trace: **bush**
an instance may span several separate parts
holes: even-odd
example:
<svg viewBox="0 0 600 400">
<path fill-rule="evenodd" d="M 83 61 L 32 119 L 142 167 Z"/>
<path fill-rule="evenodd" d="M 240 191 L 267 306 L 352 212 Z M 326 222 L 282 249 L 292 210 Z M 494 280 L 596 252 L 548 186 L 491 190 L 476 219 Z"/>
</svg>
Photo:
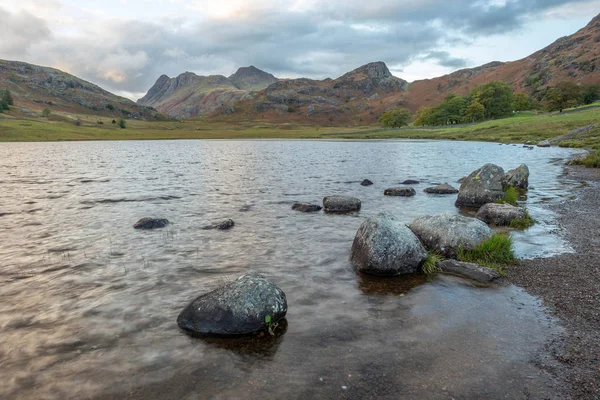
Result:
<svg viewBox="0 0 600 400">
<path fill-rule="evenodd" d="M 7 105 L 9 106 L 14 104 L 13 101 L 13 99 L 9 90 L 3 89 L 5 90 L 0 90 L 0 101 L 2 101 Z M 8 109 L 8 107 L 5 107 L 5 109 Z"/>
<path fill-rule="evenodd" d="M 47 118 L 50 116 L 51 112 L 51 110 L 47 108 L 45 108 L 42 112 L 42 117 Z"/>
<path fill-rule="evenodd" d="M 73 124 L 76 126 L 81 126 L 81 121 L 78 117 L 77 119 L 73 121 Z"/>
<path fill-rule="evenodd" d="M 120 118 L 118 124 L 118 125 L 121 129 L 125 129 L 126 127 L 126 121 L 122 118 Z"/>
<path fill-rule="evenodd" d="M 97 121 L 97 124 L 102 125 L 103 125 L 103 121 Z"/>
<path fill-rule="evenodd" d="M 466 251 L 460 248 L 458 252 L 458 260 L 466 262 L 472 262 L 480 264 L 496 270 L 502 273 L 502 264 L 507 264 L 515 261 L 515 256 L 512 250 L 512 240 L 509 235 L 505 234 L 495 233 L 493 236 L 483 242 L 478 246 L 472 250 Z"/>
<path fill-rule="evenodd" d="M 112 124 L 116 124 L 116 120 L 114 118 L 112 121 Z"/>
<path fill-rule="evenodd" d="M 398 128 L 407 125 L 410 121 L 412 116 L 410 112 L 406 109 L 402 108 L 398 108 L 386 112 L 379 117 L 378 121 L 382 123 L 384 126 L 389 127 Z"/>
<path fill-rule="evenodd" d="M 111 111 L 114 111 L 115 109 L 115 107 L 111 104 L 110 103 L 106 105 L 106 108 Z"/>
</svg>

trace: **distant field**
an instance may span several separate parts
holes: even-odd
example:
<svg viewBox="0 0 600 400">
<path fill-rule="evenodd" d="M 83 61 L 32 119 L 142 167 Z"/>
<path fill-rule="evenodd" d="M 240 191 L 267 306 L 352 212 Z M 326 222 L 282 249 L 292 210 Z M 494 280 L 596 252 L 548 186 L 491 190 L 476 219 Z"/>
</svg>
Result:
<svg viewBox="0 0 600 400">
<path fill-rule="evenodd" d="M 468 126 L 440 128 L 420 128 L 386 129 L 375 126 L 355 127 L 321 127 L 306 125 L 257 123 L 253 122 L 231 124 L 223 123 L 213 123 L 196 120 L 177 122 L 150 122 L 127 120 L 127 129 L 121 129 L 112 123 L 112 119 L 80 115 L 81 126 L 76 126 L 71 117 L 55 115 L 49 120 L 40 117 L 16 118 L 6 114 L 0 114 L 0 141 L 69 141 L 92 140 L 150 140 L 173 139 L 273 139 L 277 138 L 292 139 L 344 138 L 351 139 L 427 139 L 470 140 L 521 143 L 529 140 L 536 142 L 559 137 L 574 129 L 591 124 L 600 124 L 600 107 L 589 107 L 560 114 L 545 114 L 521 113 L 509 118 L 490 121 Z M 600 144 L 600 125 L 591 131 L 580 137 L 557 140 L 559 144 L 574 147 L 589 147 L 598 148 Z"/>
</svg>

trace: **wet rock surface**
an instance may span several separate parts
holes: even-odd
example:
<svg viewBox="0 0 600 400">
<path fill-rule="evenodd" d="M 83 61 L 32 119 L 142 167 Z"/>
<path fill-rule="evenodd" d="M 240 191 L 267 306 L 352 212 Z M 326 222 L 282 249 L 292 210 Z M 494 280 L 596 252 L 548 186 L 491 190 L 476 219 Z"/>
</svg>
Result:
<svg viewBox="0 0 600 400">
<path fill-rule="evenodd" d="M 525 209 L 521 207 L 518 207 L 507 204 L 502 204 L 488 203 L 481 207 L 476 215 L 477 218 L 488 224 L 499 226 L 509 226 L 513 220 L 525 218 L 527 214 Z"/>
<path fill-rule="evenodd" d="M 502 183 L 505 175 L 504 171 L 501 167 L 489 163 L 471 173 L 463 182 L 459 190 L 458 197 L 455 203 L 456 207 L 463 207 L 478 208 L 487 203 L 492 203 L 504 197 L 503 187 Z"/>
<path fill-rule="evenodd" d="M 156 218 L 144 217 L 139 220 L 133 225 L 134 229 L 148 230 L 166 227 L 170 222 L 166 219 L 160 218 Z"/>
<path fill-rule="evenodd" d="M 446 260 L 438 264 L 441 271 L 458 275 L 483 283 L 488 283 L 501 280 L 502 276 L 493 269 L 479 265 L 475 263 L 462 262 L 454 260 Z"/>
<path fill-rule="evenodd" d="M 386 196 L 410 197 L 411 197 L 416 195 L 416 191 L 411 187 L 393 187 L 395 188 L 391 188 L 385 189 L 384 194 Z"/>
<path fill-rule="evenodd" d="M 321 210 L 323 208 L 319 205 L 317 205 L 305 203 L 294 203 L 292 206 L 292 210 L 298 211 L 301 212 L 317 212 Z"/>
<path fill-rule="evenodd" d="M 177 323 L 180 328 L 193 335 L 204 336 L 241 336 L 268 330 L 265 319 L 268 315 L 274 324 L 287 315 L 287 302 L 285 294 L 279 287 L 259 274 L 252 272 L 240 277 L 236 280 L 199 297 L 189 304 L 178 316 Z"/>
<path fill-rule="evenodd" d="M 400 183 L 403 185 L 410 185 L 419 184 L 420 182 L 416 180 L 411 179 L 407 179 L 409 180 L 406 180 Z"/>
<path fill-rule="evenodd" d="M 519 167 L 508 171 L 505 175 L 503 181 L 503 187 L 513 187 L 519 189 L 527 189 L 529 185 L 529 175 L 530 175 L 528 166 L 525 164 L 521 164 Z"/>
<path fill-rule="evenodd" d="M 373 182 L 368 179 L 364 179 L 361 183 L 361 186 L 369 186 L 373 185 Z"/>
<path fill-rule="evenodd" d="M 458 189 L 457 189 L 450 185 L 446 183 L 433 187 L 431 187 L 424 189 L 424 192 L 432 194 L 454 194 L 458 193 Z"/>
<path fill-rule="evenodd" d="M 361 209 L 361 203 L 360 199 L 348 196 L 328 196 L 323 199 L 323 207 L 325 212 L 334 213 L 345 213 L 349 212 L 358 211 Z"/>
<path fill-rule="evenodd" d="M 412 230 L 425 246 L 428 250 L 432 250 L 449 257 L 456 257 L 458 251 L 461 247 L 465 250 L 471 250 L 493 235 L 493 231 L 483 222 L 477 219 L 453 214 L 439 214 L 441 215 L 426 216 L 415 219 L 408 227 Z"/>
<path fill-rule="evenodd" d="M 209 230 L 213 229 L 220 230 L 226 230 L 230 229 L 235 226 L 235 222 L 231 219 L 228 219 L 218 222 L 202 227 L 203 230 Z"/>
<path fill-rule="evenodd" d="M 547 140 L 546 140 L 539 142 L 537 145 L 537 147 L 541 147 L 542 148 L 546 147 L 550 147 L 551 145 L 549 141 Z"/>
<path fill-rule="evenodd" d="M 397 275 L 415 273 L 428 254 L 415 234 L 395 217 L 388 213 L 381 213 L 368 219 L 362 223 L 357 232 L 352 246 L 350 259 L 352 263 L 359 271 L 376 275 Z"/>
</svg>

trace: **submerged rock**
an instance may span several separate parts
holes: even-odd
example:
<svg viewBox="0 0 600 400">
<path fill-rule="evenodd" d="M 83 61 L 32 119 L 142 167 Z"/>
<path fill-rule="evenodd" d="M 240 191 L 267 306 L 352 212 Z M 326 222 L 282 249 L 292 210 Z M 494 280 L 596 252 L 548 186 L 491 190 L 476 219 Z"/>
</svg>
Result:
<svg viewBox="0 0 600 400">
<path fill-rule="evenodd" d="M 134 225 L 134 229 L 154 229 L 166 227 L 170 222 L 166 219 L 160 218 L 156 218 L 144 217 L 137 221 Z"/>
<path fill-rule="evenodd" d="M 361 183 L 362 186 L 369 186 L 373 185 L 373 182 L 368 179 L 364 179 Z"/>
<path fill-rule="evenodd" d="M 235 225 L 234 221 L 232 219 L 229 219 L 209 225 L 202 227 L 202 229 L 207 230 L 213 229 L 222 230 L 227 230 L 231 228 Z"/>
<path fill-rule="evenodd" d="M 481 207 L 475 217 L 489 224 L 500 226 L 508 226 L 513 220 L 518 219 L 525 218 L 527 214 L 525 209 L 521 207 L 517 207 L 507 204 L 502 204 L 488 203 Z"/>
<path fill-rule="evenodd" d="M 323 206 L 325 211 L 331 213 L 343 213 L 355 211 L 359 211 L 361 208 L 361 201 L 358 199 L 353 197 L 336 195 L 334 196 L 328 196 L 323 199 Z"/>
<path fill-rule="evenodd" d="M 529 170 L 527 164 L 522 164 L 517 168 L 507 171 L 503 179 L 503 188 L 512 187 L 520 189 L 527 189 L 528 187 Z"/>
<path fill-rule="evenodd" d="M 279 287 L 259 274 L 252 272 L 242 276 L 235 281 L 218 288 L 213 291 L 200 296 L 193 301 L 179 314 L 177 320 L 178 326 L 191 334 L 202 336 L 236 336 L 249 335 L 268 330 L 265 317 L 269 316 L 273 324 L 279 322 L 287 313 L 287 302 L 285 294 Z"/>
<path fill-rule="evenodd" d="M 503 187 L 502 183 L 505 175 L 504 170 L 499 166 L 492 164 L 485 164 L 484 166 L 473 172 L 465 179 L 461 185 L 455 205 L 458 207 L 469 207 L 478 208 L 487 203 L 492 203 L 501 199 L 504 197 Z"/>
<path fill-rule="evenodd" d="M 292 206 L 292 210 L 294 210 L 302 212 L 317 212 L 321 210 L 322 208 L 321 206 L 304 203 L 294 203 Z"/>
<path fill-rule="evenodd" d="M 411 187 L 394 187 L 396 188 L 391 188 L 385 189 L 384 194 L 384 195 L 389 196 L 397 196 L 410 197 L 416 195 L 416 191 Z"/>
<path fill-rule="evenodd" d="M 421 264 L 427 257 L 427 253 L 419 240 L 412 231 L 392 215 L 387 213 L 381 213 L 373 217 L 370 217 L 362 223 L 357 232 L 352 246 L 350 259 L 352 263 L 359 271 L 376 275 L 398 275 L 416 272 Z"/>
<path fill-rule="evenodd" d="M 420 182 L 416 180 L 414 180 L 408 179 L 410 180 L 406 180 L 400 184 L 406 185 L 419 184 Z"/>
<path fill-rule="evenodd" d="M 543 147 L 541 148 L 549 147 L 551 146 L 550 142 L 548 140 L 544 140 L 544 141 L 538 143 L 537 146 L 538 147 Z"/>
<path fill-rule="evenodd" d="M 421 217 L 416 219 L 408 226 L 422 242 L 428 250 L 433 250 L 447 257 L 456 257 L 459 249 L 470 250 L 478 246 L 479 244 L 493 235 L 493 231 L 483 222 L 477 219 L 451 214 L 442 214 L 438 215 Z"/>
<path fill-rule="evenodd" d="M 437 186 L 424 189 L 424 192 L 432 194 L 454 194 L 458 193 L 458 190 L 452 186 L 446 183 Z"/>
<path fill-rule="evenodd" d="M 475 263 L 461 262 L 454 260 L 446 260 L 438 264 L 438 267 L 444 272 L 460 275 L 479 282 L 488 283 L 501 279 L 503 277 L 497 272 L 490 268 L 481 266 Z"/>
</svg>

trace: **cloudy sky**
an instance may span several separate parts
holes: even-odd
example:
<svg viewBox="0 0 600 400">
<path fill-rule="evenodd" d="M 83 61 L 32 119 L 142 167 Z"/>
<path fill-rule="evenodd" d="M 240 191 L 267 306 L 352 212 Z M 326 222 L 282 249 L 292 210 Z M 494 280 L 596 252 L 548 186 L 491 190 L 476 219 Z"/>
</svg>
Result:
<svg viewBox="0 0 600 400">
<path fill-rule="evenodd" d="M 561 37 L 576 32 L 600 11 L 600 0 L 331 0 L 111 0 L 93 1 L 71 0 L 1 0 L 0 5 L 0 58 L 56 67 L 93 82 L 113 92 L 135 99 L 141 97 L 162 73 L 173 77 L 186 70 L 201 74 L 231 74 L 240 66 L 254 65 L 281 77 L 334 78 L 367 62 L 384 61 L 396 76 L 410 81 L 443 75 L 460 68 L 480 65 L 494 60 L 509 61 L 524 57 Z"/>
</svg>

